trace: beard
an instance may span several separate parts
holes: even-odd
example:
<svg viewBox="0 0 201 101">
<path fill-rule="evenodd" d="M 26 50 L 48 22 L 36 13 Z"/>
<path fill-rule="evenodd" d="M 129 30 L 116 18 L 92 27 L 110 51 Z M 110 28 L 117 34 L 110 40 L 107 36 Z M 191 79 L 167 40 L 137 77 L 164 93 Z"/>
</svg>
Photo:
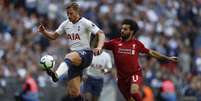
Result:
<svg viewBox="0 0 201 101">
<path fill-rule="evenodd" d="M 124 40 L 126 40 L 130 37 L 129 33 L 128 35 L 125 35 L 121 34 L 121 38 Z"/>
</svg>

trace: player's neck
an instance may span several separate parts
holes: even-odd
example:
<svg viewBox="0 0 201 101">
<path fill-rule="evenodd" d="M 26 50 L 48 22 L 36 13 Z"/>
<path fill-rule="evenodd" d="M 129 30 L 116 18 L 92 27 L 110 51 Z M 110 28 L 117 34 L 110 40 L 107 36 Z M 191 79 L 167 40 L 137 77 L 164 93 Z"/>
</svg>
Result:
<svg viewBox="0 0 201 101">
<path fill-rule="evenodd" d="M 134 38 L 128 38 L 126 39 L 120 38 L 122 41 L 127 42 L 132 40 Z"/>
<path fill-rule="evenodd" d="M 74 20 L 76 21 L 71 22 L 74 24 L 78 22 L 81 18 L 80 16 L 76 16 L 78 17 Z"/>
<path fill-rule="evenodd" d="M 133 38 L 133 36 L 131 36 L 129 37 L 123 41 L 127 41 L 127 42 L 132 40 Z"/>
</svg>

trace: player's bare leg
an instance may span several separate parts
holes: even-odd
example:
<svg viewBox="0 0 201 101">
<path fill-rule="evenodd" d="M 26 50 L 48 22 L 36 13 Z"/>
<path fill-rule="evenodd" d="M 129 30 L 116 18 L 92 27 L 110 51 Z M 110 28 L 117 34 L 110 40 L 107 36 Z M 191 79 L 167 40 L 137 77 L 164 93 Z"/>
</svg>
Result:
<svg viewBox="0 0 201 101">
<path fill-rule="evenodd" d="M 59 76 L 60 78 L 64 73 L 68 72 L 69 67 L 70 68 L 66 62 L 62 62 L 59 67 L 55 69 L 54 67 L 53 70 L 47 70 L 47 73 L 51 76 L 53 81 L 55 82 L 59 80 Z M 74 96 L 78 95 L 79 92 L 80 94 L 80 76 L 78 76 L 68 81 L 68 85 L 71 87 L 67 87 L 70 89 L 67 89 L 68 95 L 70 95 Z M 77 52 L 72 52 L 70 53 L 65 56 L 65 60 L 71 61 L 71 64 L 77 66 L 79 66 L 81 63 L 81 58 Z M 73 68 L 77 68 L 75 67 L 70 67 Z"/>
<path fill-rule="evenodd" d="M 68 71 L 69 65 L 68 67 L 69 64 L 65 62 L 62 62 L 59 66 L 59 67 L 55 69 L 56 68 L 53 68 L 50 70 L 47 69 L 46 72 L 47 70 L 47 74 L 51 76 L 53 81 L 56 82 L 57 82 L 62 75 Z M 73 65 L 78 66 L 81 64 L 81 58 L 77 52 L 72 52 L 68 54 L 65 56 L 65 59 L 71 62 L 72 62 Z"/>
<path fill-rule="evenodd" d="M 76 77 L 68 81 L 67 86 L 69 86 L 67 90 L 68 94 L 68 95 L 73 96 L 79 96 L 80 95 L 80 91 L 81 77 L 80 76 L 76 76 Z M 82 60 L 81 59 L 80 55 L 76 52 L 72 52 L 69 54 L 67 54 L 65 58 L 67 58 L 71 60 L 73 65 L 78 66 L 80 65 Z M 78 68 L 76 67 L 71 67 L 74 68 Z"/>
<path fill-rule="evenodd" d="M 65 60 L 64 60 L 66 65 L 62 66 L 62 62 L 58 69 L 55 72 L 56 76 L 57 74 L 59 78 L 64 72 L 64 71 L 69 69 L 72 68 L 79 68 L 80 63 L 81 65 L 82 60 L 79 54 L 80 53 L 74 52 L 72 52 L 70 53 L 65 56 Z M 76 76 L 72 78 L 67 81 L 67 90 L 66 88 L 67 95 L 70 100 L 77 101 L 81 101 L 82 99 L 82 97 L 80 95 L 80 90 L 81 78 L 79 74 L 78 76 Z M 69 68 L 67 69 L 63 70 L 65 69 L 61 69 L 65 67 L 65 68 Z M 66 72 L 68 73 L 70 72 Z"/>
<path fill-rule="evenodd" d="M 73 65 L 78 66 L 81 64 L 81 60 L 82 60 L 79 54 L 80 53 L 74 52 L 72 52 L 68 54 L 64 57 L 70 59 L 71 60 Z"/>
<path fill-rule="evenodd" d="M 131 96 L 130 101 L 142 101 L 141 93 L 140 92 L 140 88 L 138 84 L 136 84 L 132 83 L 131 86 L 131 91 L 130 89 L 131 93 Z"/>
<path fill-rule="evenodd" d="M 67 82 L 67 93 L 66 91 L 67 95 L 75 97 L 80 95 L 80 91 L 81 77 L 79 76 L 77 76 Z"/>
<path fill-rule="evenodd" d="M 54 73 L 52 70 L 53 74 L 57 75 L 58 79 L 59 78 L 64 74 L 67 73 L 67 97 L 69 100 L 67 101 L 83 101 L 83 99 L 80 94 L 80 85 L 81 79 L 80 75 L 82 75 L 82 71 L 85 67 L 89 66 L 92 60 L 93 56 L 93 54 L 91 50 L 82 50 L 78 51 L 74 51 L 70 53 L 68 53 L 65 57 L 64 62 L 62 62 L 58 68 L 57 67 Z"/>
<path fill-rule="evenodd" d="M 54 79 L 54 78 L 58 79 L 60 77 L 65 73 L 68 71 L 69 66 L 66 64 L 68 63 L 62 62 L 59 66 L 58 68 L 54 68 L 50 71 L 47 72 L 50 72 L 51 75 L 49 76 L 52 76 L 53 82 L 54 80 L 56 83 L 57 79 L 56 81 Z M 81 63 L 81 59 L 78 53 L 76 52 L 72 52 L 68 54 L 65 56 L 65 59 L 67 59 L 71 61 L 73 65 L 77 66 Z M 55 75 L 52 75 L 52 71 L 53 73 Z"/>
</svg>

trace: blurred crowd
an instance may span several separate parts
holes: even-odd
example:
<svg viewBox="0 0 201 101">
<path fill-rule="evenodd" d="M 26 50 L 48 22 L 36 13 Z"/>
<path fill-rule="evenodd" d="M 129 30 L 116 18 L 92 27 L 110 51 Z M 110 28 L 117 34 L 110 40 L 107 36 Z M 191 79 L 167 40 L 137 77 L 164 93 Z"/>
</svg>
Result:
<svg viewBox="0 0 201 101">
<path fill-rule="evenodd" d="M 170 91 L 176 94 L 177 98 L 187 96 L 195 97 L 199 101 L 201 101 L 201 25 L 201 0 L 145 0 L 141 3 L 136 4 L 133 0 L 77 0 L 81 7 L 81 13 L 84 17 L 88 18 L 97 24 L 106 33 L 107 39 L 110 39 L 119 36 L 119 27 L 123 18 L 130 18 L 136 20 L 141 29 L 136 36 L 140 41 L 144 43 L 147 48 L 151 48 L 169 56 L 175 56 L 179 57 L 179 64 L 170 63 L 163 61 L 158 61 L 142 55 L 141 60 L 142 67 L 144 68 L 145 81 L 145 85 L 151 88 L 156 99 L 160 99 L 165 91 L 163 87 L 164 81 L 168 80 L 172 82 L 175 90 Z M 55 30 L 62 21 L 66 19 L 66 13 L 63 5 L 71 1 L 69 0 L 0 0 L 0 84 L 2 87 L 6 86 L 6 82 L 3 78 L 16 77 L 16 78 L 25 76 L 25 72 L 32 73 L 36 78 L 40 87 L 45 87 L 48 80 L 44 72 L 39 68 L 38 64 L 41 56 L 48 53 L 53 55 L 57 58 L 57 62 L 61 61 L 63 57 L 63 53 L 67 52 L 66 43 L 67 43 L 64 37 L 62 37 L 58 40 L 53 41 L 49 41 L 36 31 L 39 24 L 45 25 L 50 30 Z"/>
</svg>

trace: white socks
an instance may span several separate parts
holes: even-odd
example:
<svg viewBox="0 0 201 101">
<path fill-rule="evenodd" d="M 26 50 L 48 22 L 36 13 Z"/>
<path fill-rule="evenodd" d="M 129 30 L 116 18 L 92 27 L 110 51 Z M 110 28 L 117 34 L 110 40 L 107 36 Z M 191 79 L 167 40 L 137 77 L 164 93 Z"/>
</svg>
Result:
<svg viewBox="0 0 201 101">
<path fill-rule="evenodd" d="M 59 79 L 62 75 L 65 75 L 63 74 L 67 75 L 69 67 L 68 66 L 65 62 L 62 62 L 59 66 L 56 71 L 56 73 Z"/>
</svg>

